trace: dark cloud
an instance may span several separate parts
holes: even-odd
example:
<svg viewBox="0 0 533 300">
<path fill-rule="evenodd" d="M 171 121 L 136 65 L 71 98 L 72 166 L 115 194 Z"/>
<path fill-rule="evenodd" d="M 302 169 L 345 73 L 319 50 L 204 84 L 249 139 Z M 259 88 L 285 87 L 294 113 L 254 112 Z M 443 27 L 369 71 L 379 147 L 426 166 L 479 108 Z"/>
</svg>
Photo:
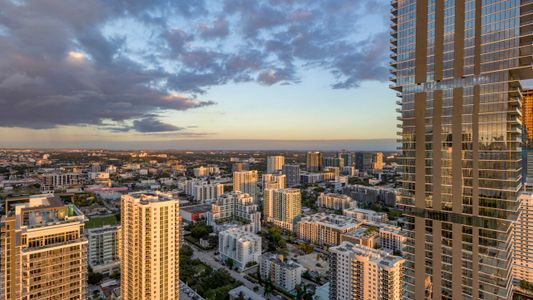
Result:
<svg viewBox="0 0 533 300">
<path fill-rule="evenodd" d="M 161 122 L 161 121 L 153 117 L 149 117 L 142 119 L 133 121 L 133 125 L 132 128 L 139 132 L 160 132 L 179 131 L 185 129 L 185 128 L 175 126 L 171 124 Z"/>
<path fill-rule="evenodd" d="M 62 125 L 94 125 L 113 131 L 133 130 L 143 132 L 180 130 L 182 128 L 159 121 L 158 115 L 166 111 L 181 111 L 213 105 L 214 101 L 202 100 L 197 96 L 204 94 L 210 87 L 229 83 L 254 82 L 264 85 L 298 84 L 300 71 L 304 68 L 319 68 L 329 71 L 334 76 L 333 88 L 353 88 L 368 80 L 385 81 L 387 75 L 386 58 L 388 38 L 386 33 L 370 34 L 363 29 L 360 21 L 373 15 L 376 28 L 386 29 L 384 20 L 388 10 L 385 0 L 273 0 L 257 1 L 241 0 L 205 1 L 137 0 L 112 1 L 98 0 L 47 0 L 16 2 L 5 0 L 0 3 L 0 127 L 51 128 Z M 127 26 L 131 26 L 109 31 L 109 26 Z"/>
</svg>

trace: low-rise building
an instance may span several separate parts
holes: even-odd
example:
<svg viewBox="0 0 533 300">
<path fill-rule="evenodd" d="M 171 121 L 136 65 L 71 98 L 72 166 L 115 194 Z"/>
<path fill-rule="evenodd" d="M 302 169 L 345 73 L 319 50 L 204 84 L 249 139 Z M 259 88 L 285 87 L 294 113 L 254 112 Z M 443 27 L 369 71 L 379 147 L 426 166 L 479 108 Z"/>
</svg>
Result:
<svg viewBox="0 0 533 300">
<path fill-rule="evenodd" d="M 219 233 L 219 255 L 222 261 L 226 261 L 228 259 L 232 260 L 235 266 L 242 271 L 247 267 L 248 263 L 253 262 L 258 263 L 261 255 L 262 247 L 261 237 L 254 233 L 248 232 L 238 228 L 232 228 Z"/>
<path fill-rule="evenodd" d="M 311 243 L 319 245 L 326 245 L 331 246 L 340 244 L 342 235 L 355 230 L 362 224 L 354 219 L 353 218 L 341 215 L 320 213 L 309 216 L 302 217 L 297 224 L 297 230 L 298 238 Z"/>
<path fill-rule="evenodd" d="M 343 210 L 343 214 L 350 217 L 354 218 L 359 221 L 368 221 L 380 223 L 388 221 L 388 217 L 386 213 L 377 212 L 372 210 L 356 208 L 348 208 Z"/>
<path fill-rule="evenodd" d="M 370 226 L 362 226 L 357 229 L 351 232 L 346 233 L 341 236 L 341 242 L 347 241 L 356 245 L 360 245 L 365 246 L 371 248 L 375 248 L 379 243 L 379 235 L 378 231 L 376 227 Z"/>
<path fill-rule="evenodd" d="M 342 210 L 348 208 L 355 207 L 356 205 L 352 198 L 346 195 L 331 193 L 320 193 L 318 200 L 318 206 L 330 209 L 338 210 Z"/>
<path fill-rule="evenodd" d="M 263 280 L 270 280 L 273 284 L 275 286 L 288 292 L 294 291 L 297 286 L 301 284 L 301 276 L 305 269 L 303 266 L 291 260 L 285 258 L 281 255 L 270 253 L 266 253 L 261 256 L 260 269 L 260 274 Z"/>
<path fill-rule="evenodd" d="M 355 245 L 349 242 L 344 242 L 338 246 L 329 248 L 330 256 L 329 260 L 330 268 L 330 300 L 336 300 L 353 299 L 360 300 L 373 299 L 396 300 L 402 299 L 403 293 L 403 271 L 404 259 L 400 257 L 391 255 L 386 251 L 378 250 L 359 245 Z"/>
</svg>

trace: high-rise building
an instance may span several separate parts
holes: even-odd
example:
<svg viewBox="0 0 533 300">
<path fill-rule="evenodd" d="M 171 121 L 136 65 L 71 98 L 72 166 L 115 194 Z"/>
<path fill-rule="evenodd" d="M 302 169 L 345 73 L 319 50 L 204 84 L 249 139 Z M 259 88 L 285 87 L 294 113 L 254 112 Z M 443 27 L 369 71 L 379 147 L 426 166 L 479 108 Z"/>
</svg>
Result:
<svg viewBox="0 0 533 300">
<path fill-rule="evenodd" d="M 219 233 L 219 254 L 222 261 L 229 259 L 233 261 L 235 266 L 242 271 L 246 268 L 251 266 L 248 264 L 253 262 L 258 263 L 262 252 L 262 240 L 260 236 L 254 233 L 243 230 L 237 227 L 226 230 Z"/>
<path fill-rule="evenodd" d="M 120 264 L 118 255 L 119 253 L 119 226 L 106 225 L 102 227 L 87 229 L 88 249 L 88 262 L 94 272 L 111 274 L 120 270 Z"/>
<path fill-rule="evenodd" d="M 278 156 L 280 155 L 276 156 L 268 156 L 267 159 L 267 173 L 277 173 L 281 171 L 283 166 L 285 163 L 285 157 L 283 156 Z"/>
<path fill-rule="evenodd" d="M 531 55 L 533 51 L 531 17 L 533 2 L 524 0 L 496 1 L 465 0 L 449 1 L 416 0 L 392 0 L 391 59 L 391 88 L 398 91 L 400 110 L 402 150 L 401 201 L 406 213 L 405 223 L 408 231 L 405 250 L 406 264 L 406 297 L 411 299 L 511 299 L 511 255 L 512 251 L 511 227 L 517 215 L 519 192 L 521 188 L 521 110 L 522 96 L 520 80 L 533 78 Z"/>
<path fill-rule="evenodd" d="M 355 164 L 354 157 L 354 153 L 343 150 L 343 151 L 338 152 L 337 155 L 338 158 L 342 158 L 344 162 L 344 166 L 352 166 Z"/>
<path fill-rule="evenodd" d="M 233 191 L 239 191 L 248 194 L 253 197 L 257 200 L 258 185 L 258 173 L 255 169 L 250 171 L 233 172 Z"/>
<path fill-rule="evenodd" d="M 323 166 L 323 159 L 322 154 L 323 153 L 319 152 L 314 151 L 316 152 L 308 152 L 307 155 L 307 162 L 306 167 L 308 172 L 319 172 L 322 170 Z"/>
<path fill-rule="evenodd" d="M 533 194 L 530 192 L 523 192 L 520 196 L 520 206 L 518 219 L 513 228 L 513 238 L 514 242 L 513 249 L 513 277 L 517 280 L 524 280 L 528 282 L 533 282 Z"/>
<path fill-rule="evenodd" d="M 391 255 L 387 251 L 378 250 L 359 245 L 355 245 L 349 242 L 343 242 L 338 246 L 329 248 L 330 256 L 329 260 L 330 270 L 330 300 L 342 300 L 346 299 L 359 300 L 375 299 L 392 300 L 398 300 L 403 299 L 403 271 L 404 259 L 400 257 Z"/>
<path fill-rule="evenodd" d="M 374 171 L 379 171 L 383 170 L 384 161 L 383 160 L 383 153 L 381 152 L 377 152 L 373 154 L 372 162 L 372 166 Z"/>
<path fill-rule="evenodd" d="M 224 192 L 224 185 L 220 183 L 211 183 L 207 181 L 203 180 L 194 179 L 192 180 L 187 180 L 185 184 L 185 193 L 193 197 L 193 200 L 197 203 L 203 203 L 211 201 L 222 195 Z"/>
<path fill-rule="evenodd" d="M 138 192 L 130 194 L 123 195 L 121 199 L 121 246 L 120 250 L 121 272 L 121 299 L 125 300 L 172 299 L 179 299 L 179 254 L 180 238 L 179 201 L 168 194 L 160 192 Z"/>
<path fill-rule="evenodd" d="M 281 189 L 286 188 L 286 175 L 280 174 L 268 174 L 268 173 L 262 175 L 262 185 L 263 191 L 266 189 Z"/>
<path fill-rule="evenodd" d="M 341 169 L 345 166 L 345 162 L 343 158 L 335 157 L 325 157 L 324 160 L 324 167 L 337 167 Z"/>
<path fill-rule="evenodd" d="M 238 192 L 230 192 L 232 193 L 227 193 L 219 197 L 211 206 L 211 210 L 207 215 L 207 219 L 208 225 L 214 226 L 221 223 L 236 221 L 238 222 L 245 221 L 252 232 L 257 232 L 261 230 L 261 214 L 259 206 L 249 194 Z"/>
<path fill-rule="evenodd" d="M 283 174 L 286 175 L 287 186 L 290 187 L 294 187 L 300 185 L 300 166 L 296 164 L 292 165 L 285 164 L 282 169 Z"/>
<path fill-rule="evenodd" d="M 523 169 L 522 174 L 524 182 L 529 181 L 530 185 L 533 181 L 533 89 L 523 90 L 523 104 L 522 109 L 523 131 L 523 143 L 522 147 L 523 155 L 522 157 L 523 161 Z"/>
<path fill-rule="evenodd" d="M 11 205 L 0 221 L 0 284 L 1 300 L 43 299 L 87 299 L 87 252 L 88 244 L 84 231 L 85 216 L 72 204 L 65 204 L 59 199 L 49 194 L 45 195 L 35 195 Z"/>
<path fill-rule="evenodd" d="M 369 152 L 357 152 L 355 155 L 355 165 L 358 170 L 362 172 L 367 172 L 372 170 L 373 168 L 373 160 L 372 162 L 373 157 L 373 153 Z"/>
<path fill-rule="evenodd" d="M 285 230 L 293 231 L 293 226 L 297 218 L 301 213 L 301 193 L 299 189 L 289 188 L 285 189 L 268 189 L 264 191 L 263 214 L 264 218 L 267 222 L 271 222 Z"/>
</svg>

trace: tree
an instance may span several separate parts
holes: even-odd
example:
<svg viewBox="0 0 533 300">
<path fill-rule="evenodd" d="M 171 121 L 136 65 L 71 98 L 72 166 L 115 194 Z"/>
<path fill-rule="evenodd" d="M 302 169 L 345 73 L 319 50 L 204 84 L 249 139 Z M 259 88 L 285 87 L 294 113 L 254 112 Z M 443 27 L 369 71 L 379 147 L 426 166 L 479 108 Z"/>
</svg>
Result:
<svg viewBox="0 0 533 300">
<path fill-rule="evenodd" d="M 234 265 L 234 261 L 232 259 L 228 258 L 225 261 L 225 265 L 229 267 L 231 269 L 232 269 Z"/>
<path fill-rule="evenodd" d="M 88 283 L 92 285 L 96 285 L 100 283 L 104 276 L 100 273 L 96 273 L 90 272 L 88 275 Z"/>
</svg>

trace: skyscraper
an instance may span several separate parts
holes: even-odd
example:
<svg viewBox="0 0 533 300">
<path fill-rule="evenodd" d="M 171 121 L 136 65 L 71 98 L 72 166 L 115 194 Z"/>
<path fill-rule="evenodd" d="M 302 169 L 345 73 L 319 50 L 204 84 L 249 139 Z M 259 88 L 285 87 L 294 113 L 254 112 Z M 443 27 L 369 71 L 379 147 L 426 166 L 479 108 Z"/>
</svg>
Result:
<svg viewBox="0 0 533 300">
<path fill-rule="evenodd" d="M 378 299 L 389 300 L 401 300 L 403 296 L 403 271 L 404 259 L 400 257 L 391 255 L 386 251 L 369 248 L 365 246 L 354 244 L 344 241 L 340 245 L 329 248 L 330 256 L 329 262 L 330 268 L 330 300 L 343 300 L 347 299 L 356 300 Z"/>
<path fill-rule="evenodd" d="M 3 216 L 0 222 L 0 284 L 1 300 L 43 299 L 87 299 L 87 252 L 88 244 L 84 231 L 85 216 L 72 204 L 65 205 L 60 199 L 49 194 L 32 196 L 8 208 L 7 215 Z"/>
<path fill-rule="evenodd" d="M 158 192 L 139 192 L 121 196 L 121 246 L 120 250 L 121 272 L 121 299 L 125 300 L 172 299 L 179 299 L 179 252 L 180 240 L 179 201 L 164 193 Z"/>
<path fill-rule="evenodd" d="M 523 147 L 522 145 L 523 154 L 522 159 L 523 157 L 523 170 L 522 174 L 524 178 L 523 182 L 529 180 L 531 185 L 533 178 L 533 89 L 523 90 L 523 104 L 522 109 L 523 131 Z"/>
<path fill-rule="evenodd" d="M 374 171 L 381 171 L 383 168 L 384 163 L 383 160 L 383 153 L 381 152 L 377 152 L 373 154 L 372 163 L 372 167 Z"/>
<path fill-rule="evenodd" d="M 262 185 L 263 191 L 266 189 L 282 189 L 286 187 L 286 175 L 282 174 L 263 174 L 262 177 Z"/>
<path fill-rule="evenodd" d="M 316 152 L 308 152 L 307 155 L 307 163 L 306 168 L 307 166 L 307 171 L 312 172 L 317 172 L 321 171 L 323 166 L 323 162 L 322 153 L 318 152 L 314 151 Z"/>
<path fill-rule="evenodd" d="M 283 166 L 283 174 L 286 175 L 287 187 L 292 187 L 296 186 L 300 184 L 300 166 L 296 164 L 292 165 L 287 165 L 287 164 Z"/>
<path fill-rule="evenodd" d="M 251 196 L 257 201 L 258 179 L 258 173 L 255 169 L 250 171 L 233 172 L 233 191 L 238 191 L 249 194 Z"/>
<path fill-rule="evenodd" d="M 293 226 L 297 218 L 301 213 L 301 194 L 300 189 L 288 188 L 286 189 L 268 189 L 264 191 L 263 216 L 266 221 L 271 222 L 285 230 L 293 231 Z"/>
<path fill-rule="evenodd" d="M 268 156 L 267 159 L 267 173 L 276 173 L 281 171 L 283 166 L 285 163 L 285 157 L 283 156 Z"/>
<path fill-rule="evenodd" d="M 406 208 L 408 236 L 406 251 L 406 292 L 409 299 L 509 299 L 511 295 L 511 225 L 517 214 L 517 199 L 521 186 L 521 136 L 520 107 L 522 102 L 521 81 L 533 77 L 531 58 L 533 48 L 532 41 L 531 13 L 533 2 L 524 0 L 491 1 L 473 0 L 439 1 L 431 0 L 392 0 L 391 58 L 392 88 L 398 92 L 402 126 L 401 135 L 402 151 L 401 204 Z"/>
<path fill-rule="evenodd" d="M 338 151 L 337 156 L 338 158 L 342 158 L 344 161 L 344 166 L 352 166 L 354 163 L 354 153 L 343 150 L 339 152 Z"/>
<path fill-rule="evenodd" d="M 518 219 L 513 228 L 513 239 L 514 243 L 513 248 L 513 277 L 517 280 L 524 280 L 529 282 L 533 282 L 533 194 L 529 192 L 525 192 L 520 195 L 520 213 Z"/>
</svg>

